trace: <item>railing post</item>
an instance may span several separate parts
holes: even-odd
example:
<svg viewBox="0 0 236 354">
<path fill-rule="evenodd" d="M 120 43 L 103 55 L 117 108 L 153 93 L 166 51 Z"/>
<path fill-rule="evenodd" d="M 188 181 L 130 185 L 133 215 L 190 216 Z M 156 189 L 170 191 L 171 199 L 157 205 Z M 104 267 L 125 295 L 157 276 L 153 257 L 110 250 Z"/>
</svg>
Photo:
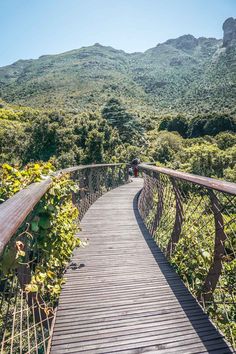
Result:
<svg viewBox="0 0 236 354">
<path fill-rule="evenodd" d="M 93 171 L 94 170 L 90 169 L 88 177 L 88 185 L 89 193 L 92 194 L 93 194 L 94 191 L 93 186 L 93 179 L 92 181 L 93 175 Z"/>
<path fill-rule="evenodd" d="M 156 174 L 155 177 L 157 181 L 157 190 L 158 196 L 157 207 L 155 217 L 150 231 L 152 236 L 153 236 L 156 230 L 159 225 L 162 216 L 163 210 L 163 197 L 164 187 L 161 182 L 160 175 L 161 174 Z"/>
<path fill-rule="evenodd" d="M 128 182 L 129 180 L 129 167 L 128 163 L 125 167 L 125 182 Z"/>
<path fill-rule="evenodd" d="M 77 201 L 77 195 L 76 197 L 77 192 L 76 194 L 73 190 L 72 193 L 72 201 L 73 205 L 77 206 L 76 205 Z M 71 180 L 75 182 L 76 181 L 78 177 L 77 176 L 77 172 L 75 172 L 71 174 Z"/>
<path fill-rule="evenodd" d="M 210 300 L 216 287 L 218 281 L 221 274 L 222 268 L 222 259 L 225 253 L 224 243 L 226 239 L 226 235 L 224 231 L 224 221 L 221 212 L 221 206 L 219 201 L 215 194 L 212 190 L 209 190 L 209 195 L 211 203 L 211 209 L 213 213 L 214 217 L 215 227 L 215 236 L 214 255 L 212 264 L 207 275 L 200 294 L 199 293 L 198 299 L 201 301 L 206 302 Z"/>
<path fill-rule="evenodd" d="M 177 243 L 178 243 L 180 236 L 182 227 L 183 219 L 183 209 L 182 198 L 180 190 L 176 181 L 174 178 L 170 178 L 172 183 L 175 195 L 176 204 L 176 208 L 175 221 L 171 236 L 168 245 L 167 244 L 166 255 L 169 259 L 170 258 L 175 249 Z"/>
<path fill-rule="evenodd" d="M 119 169 L 118 174 L 119 184 L 121 184 L 122 180 L 122 170 L 120 166 L 117 168 Z"/>
<path fill-rule="evenodd" d="M 97 192 L 100 197 L 101 194 L 101 170 L 99 167 L 96 172 L 96 182 Z"/>
<path fill-rule="evenodd" d="M 81 199 L 83 200 L 85 196 L 85 175 L 84 171 L 82 171 L 80 172 L 79 185 L 79 194 Z"/>
<path fill-rule="evenodd" d="M 140 199 L 139 197 L 138 207 L 141 213 L 141 215 L 144 221 L 148 215 L 149 211 L 152 209 L 153 203 L 153 185 L 154 181 L 153 174 L 149 172 L 151 175 L 147 174 L 149 173 L 144 173 L 144 186 L 141 192 Z"/>
<path fill-rule="evenodd" d="M 112 188 L 115 188 L 116 184 L 115 179 L 115 166 L 113 166 L 111 167 L 112 171 Z"/>
</svg>

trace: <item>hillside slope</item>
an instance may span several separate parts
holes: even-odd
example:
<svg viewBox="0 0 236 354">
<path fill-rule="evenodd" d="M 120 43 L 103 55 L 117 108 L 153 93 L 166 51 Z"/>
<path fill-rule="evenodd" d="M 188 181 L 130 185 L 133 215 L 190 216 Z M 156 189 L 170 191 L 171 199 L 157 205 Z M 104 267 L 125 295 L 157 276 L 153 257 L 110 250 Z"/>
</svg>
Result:
<svg viewBox="0 0 236 354">
<path fill-rule="evenodd" d="M 197 39 L 191 35 L 185 35 L 175 39 L 171 39 L 150 49 L 143 53 L 128 53 L 98 44 L 56 55 L 47 55 L 35 60 L 20 60 L 11 65 L 0 68 L 0 97 L 9 102 L 37 107 L 54 108 L 61 108 L 74 111 L 82 111 L 99 108 L 110 96 L 119 98 L 133 110 L 140 112 L 155 111 L 168 113 L 180 111 L 203 112 L 226 109 L 232 110 L 235 106 L 236 88 L 236 47 L 234 35 L 234 19 L 227 19 L 224 24 L 224 36 L 223 40 L 202 37 Z"/>
</svg>

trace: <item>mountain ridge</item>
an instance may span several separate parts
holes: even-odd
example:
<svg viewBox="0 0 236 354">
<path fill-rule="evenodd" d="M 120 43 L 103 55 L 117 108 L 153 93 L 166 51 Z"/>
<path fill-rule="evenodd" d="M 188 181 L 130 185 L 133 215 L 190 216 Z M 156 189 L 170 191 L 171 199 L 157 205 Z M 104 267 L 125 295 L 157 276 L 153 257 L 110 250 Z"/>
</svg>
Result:
<svg viewBox="0 0 236 354">
<path fill-rule="evenodd" d="M 78 111 L 97 110 L 111 97 L 119 99 L 133 110 L 140 112 L 162 112 L 166 113 L 179 112 L 208 112 L 213 109 L 221 111 L 222 107 L 230 110 L 235 108 L 234 97 L 236 97 L 236 63 L 235 25 L 234 18 L 225 20 L 223 27 L 224 31 L 223 39 L 202 37 L 196 38 L 190 34 L 170 39 L 143 52 L 130 53 L 97 43 L 91 46 L 75 49 L 58 54 L 43 55 L 36 59 L 20 60 L 12 64 L 0 68 L 0 97 L 8 102 L 36 107 L 55 108 Z"/>
<path fill-rule="evenodd" d="M 108 48 L 116 52 L 120 52 L 125 54 L 129 56 L 140 54 L 144 54 L 149 51 L 161 45 L 171 43 L 172 41 L 174 42 L 179 39 L 191 36 L 192 37 L 198 41 L 203 39 L 204 40 L 213 40 L 223 44 L 223 40 L 222 39 L 218 39 L 214 37 L 206 37 L 202 36 L 200 37 L 196 37 L 191 34 L 185 34 L 175 38 L 171 38 L 163 42 L 158 43 L 153 47 L 147 49 L 143 51 L 126 52 L 126 51 L 122 49 L 118 49 L 112 46 L 106 45 L 96 42 L 94 44 L 86 46 L 83 46 L 79 48 L 75 48 L 64 52 L 52 54 L 43 54 L 36 58 L 20 59 L 17 60 L 12 63 L 6 65 L 0 66 L 0 69 L 13 66 L 19 63 L 36 61 L 39 59 L 43 59 L 71 54 L 81 50 L 84 49 L 95 47 Z"/>
</svg>

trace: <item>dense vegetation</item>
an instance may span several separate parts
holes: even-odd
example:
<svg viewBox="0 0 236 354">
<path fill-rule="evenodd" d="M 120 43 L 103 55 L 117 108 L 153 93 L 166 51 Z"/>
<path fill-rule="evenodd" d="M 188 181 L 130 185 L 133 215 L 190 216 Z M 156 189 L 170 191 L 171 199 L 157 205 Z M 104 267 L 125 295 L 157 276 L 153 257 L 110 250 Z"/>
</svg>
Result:
<svg viewBox="0 0 236 354">
<path fill-rule="evenodd" d="M 208 116 L 198 115 L 193 119 L 188 119 L 187 115 L 171 115 L 160 117 L 145 118 L 129 113 L 118 99 L 109 99 L 100 111 L 73 114 L 61 111 L 46 111 L 14 106 L 2 102 L 0 110 L 0 163 L 8 162 L 22 166 L 33 161 L 51 161 L 57 168 L 80 164 L 92 163 L 128 161 L 137 156 L 143 161 L 152 161 L 185 171 L 230 180 L 236 180 L 236 171 L 235 167 L 236 155 L 236 139 L 235 134 L 236 126 L 234 113 L 225 115 L 214 113 Z"/>
<path fill-rule="evenodd" d="M 64 268 L 70 257 L 75 245 L 79 246 L 82 242 L 75 235 L 77 228 L 76 222 L 78 215 L 78 211 L 72 202 L 72 191 L 76 191 L 75 183 L 71 181 L 67 175 L 62 178 L 55 178 L 50 189 L 40 201 L 28 218 L 27 223 L 23 225 L 13 240 L 9 243 L 2 256 L 0 266 L 0 273 L 3 278 L 10 275 L 14 269 L 18 267 L 19 263 L 27 261 L 29 255 L 25 253 L 30 250 L 34 250 L 38 260 L 34 269 L 34 275 L 31 280 L 31 284 L 27 285 L 26 291 L 31 292 L 39 292 L 43 295 L 51 294 L 56 300 L 60 291 L 63 280 L 61 276 Z M 7 164 L 3 164 L 0 169 L 0 177 L 1 181 L 0 190 L 0 203 L 6 200 L 20 190 L 27 187 L 30 183 L 42 181 L 42 178 L 53 172 L 53 166 L 49 163 L 42 164 L 30 164 L 26 167 L 20 170 L 12 167 Z M 28 260 L 29 264 L 32 260 Z"/>
</svg>

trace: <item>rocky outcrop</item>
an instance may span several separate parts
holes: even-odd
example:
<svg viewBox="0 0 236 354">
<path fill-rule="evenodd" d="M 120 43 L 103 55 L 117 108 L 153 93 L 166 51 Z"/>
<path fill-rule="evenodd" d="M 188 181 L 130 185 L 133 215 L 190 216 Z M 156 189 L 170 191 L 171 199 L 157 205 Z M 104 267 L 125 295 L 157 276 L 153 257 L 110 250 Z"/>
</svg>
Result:
<svg viewBox="0 0 236 354">
<path fill-rule="evenodd" d="M 227 47 L 232 45 L 236 45 L 236 19 L 235 19 L 231 17 L 224 22 L 223 27 L 223 33 L 224 31 L 223 40 L 223 47 Z"/>
<path fill-rule="evenodd" d="M 198 39 L 193 36 L 189 34 L 188 35 L 184 35 L 179 37 L 175 39 L 171 39 L 166 41 L 165 44 L 173 46 L 178 49 L 180 49 L 186 51 L 193 50 L 198 44 Z"/>
</svg>

